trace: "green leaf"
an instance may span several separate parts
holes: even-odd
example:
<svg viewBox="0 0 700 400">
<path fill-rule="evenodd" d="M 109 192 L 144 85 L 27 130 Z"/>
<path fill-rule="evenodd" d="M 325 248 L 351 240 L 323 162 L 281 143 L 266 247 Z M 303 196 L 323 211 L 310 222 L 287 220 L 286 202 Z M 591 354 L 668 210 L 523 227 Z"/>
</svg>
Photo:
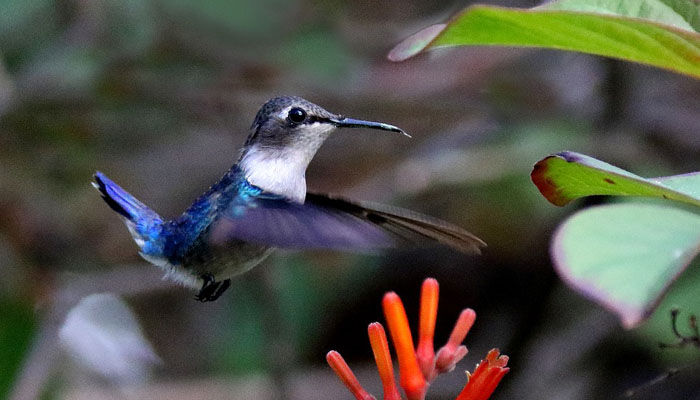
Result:
<svg viewBox="0 0 700 400">
<path fill-rule="evenodd" d="M 521 9 L 479 5 L 468 7 L 451 19 L 449 23 L 430 26 L 406 39 L 390 51 L 388 58 L 393 61 L 402 61 L 428 49 L 464 45 L 490 45 L 536 47 L 575 51 L 599 55 L 656 66 L 700 78 L 700 5 L 689 0 L 562 0 L 531 9 Z"/>
<path fill-rule="evenodd" d="M 625 327 L 634 327 L 649 316 L 671 284 L 700 251 L 700 215 L 694 207 L 688 210 L 653 204 L 633 204 L 629 203 L 590 208 L 577 213 L 560 226 L 553 240 L 552 251 L 555 267 L 564 280 L 576 289 L 620 315 Z M 534 166 L 531 177 L 543 196 L 555 205 L 562 206 L 577 198 L 593 195 L 639 196 L 665 199 L 700 207 L 700 172 L 667 177 L 647 179 L 588 156 L 572 152 L 563 152 L 544 158 Z"/>
<path fill-rule="evenodd" d="M 671 321 L 671 310 L 679 309 L 678 326 L 679 330 L 682 334 L 693 335 L 689 325 L 689 316 L 694 315 L 700 315 L 700 297 L 697 290 L 700 286 L 700 257 L 696 257 L 694 261 L 690 264 L 665 295 L 653 313 L 635 333 L 644 341 L 643 345 L 652 348 L 660 343 L 673 344 L 679 339 L 673 333 Z M 655 361 L 662 361 L 665 365 L 673 366 L 696 361 L 699 355 L 697 351 L 668 351 L 664 349 L 660 349 L 653 354 Z"/>
<path fill-rule="evenodd" d="M 536 163 L 531 174 L 532 180 L 546 199 L 558 206 L 563 206 L 575 199 L 586 196 L 597 195 L 640 196 L 663 198 L 694 205 L 700 207 L 700 172 L 675 176 L 646 179 L 614 166 L 588 156 L 573 152 L 563 152 L 545 158 Z"/>
<path fill-rule="evenodd" d="M 575 11 L 633 17 L 657 22 L 693 32 L 700 30 L 700 14 L 698 14 L 699 6 L 687 0 L 558 0 L 538 7 L 539 9 Z"/>
<path fill-rule="evenodd" d="M 700 215 L 680 209 L 649 204 L 626 203 L 601 206 L 586 209 L 575 214 L 560 226 L 554 236 L 552 251 L 555 267 L 565 281 L 586 296 L 600 303 L 620 316 L 625 327 L 634 327 L 650 315 L 669 287 L 700 251 Z"/>
</svg>

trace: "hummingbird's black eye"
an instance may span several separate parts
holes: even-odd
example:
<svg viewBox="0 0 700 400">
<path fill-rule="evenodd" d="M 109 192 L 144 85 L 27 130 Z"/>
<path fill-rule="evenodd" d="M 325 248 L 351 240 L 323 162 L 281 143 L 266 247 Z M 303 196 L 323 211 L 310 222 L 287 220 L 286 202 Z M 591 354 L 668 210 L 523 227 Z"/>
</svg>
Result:
<svg viewBox="0 0 700 400">
<path fill-rule="evenodd" d="M 306 113 L 303 109 L 295 107 L 295 108 L 290 109 L 289 113 L 288 114 L 288 118 L 291 122 L 296 123 L 298 124 L 303 122 L 306 118 L 307 114 Z"/>
</svg>

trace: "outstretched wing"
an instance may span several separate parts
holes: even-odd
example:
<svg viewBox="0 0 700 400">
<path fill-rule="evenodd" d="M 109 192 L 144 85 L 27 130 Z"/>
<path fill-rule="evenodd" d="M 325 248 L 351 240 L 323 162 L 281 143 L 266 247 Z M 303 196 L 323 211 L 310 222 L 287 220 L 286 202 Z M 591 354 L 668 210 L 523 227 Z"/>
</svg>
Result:
<svg viewBox="0 0 700 400">
<path fill-rule="evenodd" d="M 356 202 L 321 194 L 308 193 L 303 204 L 295 203 L 276 196 L 262 196 L 245 205 L 235 205 L 226 210 L 225 216 L 214 223 L 211 233 L 212 242 L 217 245 L 224 245 L 231 240 L 239 240 L 284 248 L 322 248 L 355 251 L 368 251 L 385 248 L 409 246 L 428 246 L 438 244 L 446 245 L 464 253 L 479 253 L 485 243 L 474 235 L 461 228 L 441 220 L 400 208 L 362 202 Z"/>
</svg>

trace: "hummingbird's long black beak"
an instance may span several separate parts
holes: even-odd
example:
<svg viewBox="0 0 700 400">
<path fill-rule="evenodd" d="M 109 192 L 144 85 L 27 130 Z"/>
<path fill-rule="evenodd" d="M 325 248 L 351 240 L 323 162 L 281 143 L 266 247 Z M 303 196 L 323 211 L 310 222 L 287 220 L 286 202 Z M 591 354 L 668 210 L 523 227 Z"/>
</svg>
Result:
<svg viewBox="0 0 700 400">
<path fill-rule="evenodd" d="M 401 133 L 402 134 L 408 137 L 412 137 L 401 129 L 395 126 L 388 124 L 376 122 L 362 120 L 344 117 L 339 117 L 337 118 L 331 118 L 329 119 L 331 123 L 340 128 L 366 128 L 383 130 Z"/>
</svg>

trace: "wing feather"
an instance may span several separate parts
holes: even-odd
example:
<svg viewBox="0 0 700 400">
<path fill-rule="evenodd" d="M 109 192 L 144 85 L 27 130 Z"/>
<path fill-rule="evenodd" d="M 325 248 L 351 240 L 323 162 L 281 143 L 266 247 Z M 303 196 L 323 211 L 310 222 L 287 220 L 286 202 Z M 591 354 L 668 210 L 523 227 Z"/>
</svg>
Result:
<svg viewBox="0 0 700 400">
<path fill-rule="evenodd" d="M 322 194 L 308 193 L 304 204 L 292 202 L 278 196 L 264 195 L 247 204 L 242 213 L 239 205 L 224 212 L 224 217 L 215 222 L 211 232 L 212 241 L 221 246 L 233 240 L 239 240 L 284 248 L 323 248 L 354 251 L 368 251 L 391 247 L 445 245 L 465 253 L 479 253 L 485 243 L 474 235 L 459 227 L 441 220 L 401 208 L 363 202 L 359 202 Z"/>
</svg>

